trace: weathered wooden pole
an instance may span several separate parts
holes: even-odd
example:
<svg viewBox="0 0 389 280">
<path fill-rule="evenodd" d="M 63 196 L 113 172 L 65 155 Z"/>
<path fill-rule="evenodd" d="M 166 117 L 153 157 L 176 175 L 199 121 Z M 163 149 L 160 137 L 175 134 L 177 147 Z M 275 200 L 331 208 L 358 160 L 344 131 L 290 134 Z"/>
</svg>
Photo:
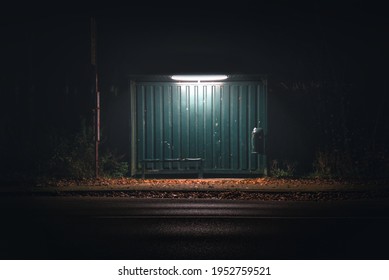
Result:
<svg viewBox="0 0 389 280">
<path fill-rule="evenodd" d="M 91 63 L 93 67 L 94 71 L 95 79 L 95 97 L 94 120 L 94 129 L 95 151 L 95 177 L 98 178 L 99 176 L 99 154 L 100 132 L 100 96 L 98 80 L 98 75 L 96 57 L 96 21 L 93 16 L 91 19 Z"/>
</svg>

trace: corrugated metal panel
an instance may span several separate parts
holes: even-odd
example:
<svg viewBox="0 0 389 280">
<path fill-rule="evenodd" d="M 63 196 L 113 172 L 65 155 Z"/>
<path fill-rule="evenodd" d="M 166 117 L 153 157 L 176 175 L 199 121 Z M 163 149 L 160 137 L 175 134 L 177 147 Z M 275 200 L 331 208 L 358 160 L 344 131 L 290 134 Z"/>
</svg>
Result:
<svg viewBox="0 0 389 280">
<path fill-rule="evenodd" d="M 131 129 L 132 173 L 140 172 L 140 167 L 143 160 L 148 159 L 199 158 L 204 158 L 204 172 L 225 173 L 233 172 L 242 173 L 266 173 L 266 157 L 251 153 L 251 132 L 260 120 L 266 134 L 267 130 L 266 101 L 266 82 L 262 81 L 193 83 L 149 82 L 141 82 L 132 83 L 131 92 L 132 107 L 130 124 L 137 127 Z M 150 163 L 149 168 L 160 170 L 180 170 L 180 162 Z"/>
</svg>

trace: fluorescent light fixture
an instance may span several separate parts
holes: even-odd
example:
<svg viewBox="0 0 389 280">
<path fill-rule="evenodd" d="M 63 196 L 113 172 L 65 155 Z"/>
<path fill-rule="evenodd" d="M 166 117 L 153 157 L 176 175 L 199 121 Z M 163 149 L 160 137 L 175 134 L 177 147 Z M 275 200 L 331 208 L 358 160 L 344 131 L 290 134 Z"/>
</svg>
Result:
<svg viewBox="0 0 389 280">
<path fill-rule="evenodd" d="M 206 81 L 218 81 L 227 79 L 229 77 L 226 75 L 174 75 L 170 77 L 174 80 L 181 81 L 193 81 L 197 82 Z"/>
</svg>

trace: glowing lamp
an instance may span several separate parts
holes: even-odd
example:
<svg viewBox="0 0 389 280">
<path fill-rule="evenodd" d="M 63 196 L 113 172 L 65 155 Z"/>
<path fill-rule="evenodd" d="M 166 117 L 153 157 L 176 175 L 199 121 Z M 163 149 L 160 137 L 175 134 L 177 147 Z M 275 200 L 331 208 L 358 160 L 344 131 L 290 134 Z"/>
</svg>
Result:
<svg viewBox="0 0 389 280">
<path fill-rule="evenodd" d="M 171 76 L 172 79 L 178 81 L 192 82 L 213 81 L 219 81 L 227 79 L 229 77 L 226 75 L 175 75 Z"/>
</svg>

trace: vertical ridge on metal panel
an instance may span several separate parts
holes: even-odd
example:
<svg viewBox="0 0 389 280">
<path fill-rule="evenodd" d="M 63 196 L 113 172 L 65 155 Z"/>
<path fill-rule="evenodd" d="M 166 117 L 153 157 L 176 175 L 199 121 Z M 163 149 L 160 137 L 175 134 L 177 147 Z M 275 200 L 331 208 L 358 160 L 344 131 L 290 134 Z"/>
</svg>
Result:
<svg viewBox="0 0 389 280">
<path fill-rule="evenodd" d="M 214 88 L 214 141 L 215 146 L 214 151 L 214 166 L 217 170 L 221 168 L 221 142 L 220 133 L 221 111 L 221 100 L 220 89 L 220 85 L 215 85 Z"/>
<path fill-rule="evenodd" d="M 155 158 L 159 159 L 163 159 L 163 135 L 164 131 L 163 126 L 163 106 L 162 89 L 161 85 L 157 85 L 154 89 L 154 105 L 155 111 L 154 120 L 155 126 L 154 131 L 155 137 L 154 146 L 155 144 L 154 151 Z M 160 170 L 163 167 L 161 162 L 156 164 L 156 168 Z"/>
<path fill-rule="evenodd" d="M 221 168 L 224 169 L 230 169 L 231 165 L 230 164 L 230 85 L 226 84 L 223 87 L 221 99 L 222 99 L 221 119 L 222 119 L 221 123 L 222 131 L 221 142 L 222 160 L 222 164 Z"/>
<path fill-rule="evenodd" d="M 189 89 L 189 98 L 188 96 L 189 104 L 189 153 L 189 157 L 193 157 L 191 158 L 197 157 L 196 149 L 197 143 L 196 131 L 197 129 L 196 108 L 196 101 L 195 103 L 196 95 L 195 88 L 192 84 Z"/>
<path fill-rule="evenodd" d="M 169 106 L 168 110 L 169 114 L 169 128 L 170 132 L 169 137 L 169 141 L 170 141 L 168 146 L 169 150 L 168 149 L 169 155 L 168 153 L 169 157 L 167 158 L 173 158 L 173 148 L 174 150 L 173 141 L 173 86 L 169 86 L 169 96 L 168 94 L 169 102 Z M 173 164 L 169 163 L 169 168 L 172 169 L 172 165 Z"/>
<path fill-rule="evenodd" d="M 153 107 L 154 102 L 153 101 L 154 97 L 153 90 L 153 86 L 147 84 L 146 89 L 145 96 L 146 100 L 145 105 L 145 115 L 146 113 L 145 122 L 145 127 L 146 129 L 145 134 L 145 138 L 146 157 L 148 159 L 153 159 L 154 157 L 154 105 Z M 152 169 L 155 169 L 155 163 L 151 163 Z"/>
<path fill-rule="evenodd" d="M 137 168 L 137 134 L 136 130 L 137 124 L 137 112 L 136 107 L 137 109 L 136 100 L 136 86 L 134 81 L 130 81 L 130 118 L 129 122 L 130 128 L 130 162 L 129 166 L 130 170 L 130 176 L 134 176 L 136 174 Z"/>
<path fill-rule="evenodd" d="M 216 94 L 215 87 L 213 84 L 211 87 L 211 98 L 212 102 L 211 109 L 211 117 L 212 115 L 211 122 L 211 127 L 212 133 L 211 131 L 212 147 L 212 152 L 211 156 L 212 160 L 212 169 L 216 169 L 217 168 L 216 163 L 216 143 L 217 139 L 216 122 L 216 105 L 215 100 L 216 102 Z"/>
<path fill-rule="evenodd" d="M 212 98 L 212 89 L 210 85 L 206 85 L 205 95 L 206 95 L 205 120 L 206 125 L 205 126 L 205 137 L 206 141 L 205 146 L 206 153 L 205 158 L 205 164 L 206 168 L 212 169 L 213 167 L 213 159 L 212 155 L 213 147 L 213 131 L 212 127 L 213 119 L 212 113 L 213 109 Z"/>
<path fill-rule="evenodd" d="M 264 141 L 264 145 L 265 151 L 266 151 L 266 147 L 267 143 L 266 144 L 268 130 L 267 121 L 267 84 L 265 80 L 262 84 L 262 97 L 263 95 L 262 102 L 262 107 L 261 109 L 263 121 L 263 126 L 262 124 L 265 134 Z M 262 155 L 262 166 L 261 164 L 263 174 L 267 175 L 267 163 L 266 152 L 264 155 Z"/>
<path fill-rule="evenodd" d="M 189 142 L 188 131 L 189 133 L 188 120 L 188 109 L 189 111 L 188 104 L 188 86 L 182 86 L 181 89 L 181 115 L 180 113 L 181 119 L 181 132 L 180 139 L 182 144 L 181 145 L 180 158 L 184 158 L 188 157 Z"/>
<path fill-rule="evenodd" d="M 247 144 L 248 138 L 247 136 L 250 132 L 248 128 L 247 127 L 247 113 L 249 110 L 249 108 L 247 108 L 247 97 L 248 93 L 247 88 L 248 86 L 249 85 L 245 84 L 241 86 L 240 95 L 240 107 L 239 111 L 240 115 L 239 114 L 240 125 L 239 130 L 240 128 L 240 144 L 239 148 L 240 152 L 240 166 L 241 170 L 247 170 L 247 165 L 248 155 Z"/>
<path fill-rule="evenodd" d="M 180 108 L 180 87 L 178 86 L 174 86 L 173 89 L 172 100 L 173 104 L 172 119 L 173 124 L 172 128 L 173 132 L 172 144 L 173 154 L 172 152 L 173 158 L 179 158 L 180 156 L 181 145 L 180 140 L 181 129 Z M 173 163 L 173 168 L 178 168 L 178 163 Z"/>
<path fill-rule="evenodd" d="M 143 86 L 138 85 L 136 86 L 138 95 L 137 98 L 137 111 L 140 112 L 136 115 L 138 116 L 137 121 L 138 122 L 137 127 L 137 138 L 138 152 L 137 154 L 138 158 L 138 162 L 140 162 L 145 159 L 144 142 L 145 133 L 144 135 L 145 117 L 144 109 L 145 111 L 144 104 L 144 90 Z"/>
<path fill-rule="evenodd" d="M 261 122 L 261 117 L 262 117 L 260 108 L 261 104 L 262 93 L 261 84 L 257 84 L 256 86 L 257 94 L 257 100 L 256 107 L 257 115 L 256 126 L 257 128 L 260 120 Z M 261 157 L 260 155 L 256 155 L 257 170 L 260 169 L 261 165 Z"/>
<path fill-rule="evenodd" d="M 197 156 L 201 158 L 205 158 L 205 138 L 204 134 L 205 132 L 204 130 L 205 126 L 204 107 L 205 109 L 204 103 L 205 105 L 204 91 L 202 86 L 198 85 L 196 85 L 197 89 L 197 102 L 198 106 L 197 110 L 198 110 L 197 114 L 198 122 L 198 151 Z"/>
<path fill-rule="evenodd" d="M 250 106 L 250 110 L 248 118 L 248 127 L 250 130 L 250 134 L 252 130 L 252 129 L 257 126 L 256 115 L 256 110 L 252 110 L 252 104 L 256 104 L 256 93 L 257 93 L 256 89 L 256 85 L 251 83 L 249 86 L 248 92 L 249 98 L 248 96 L 248 101 Z M 255 158 L 256 160 L 256 155 L 251 153 L 252 151 L 251 143 L 248 143 L 249 151 L 249 170 L 252 171 L 256 169 L 256 163 Z M 249 136 L 250 140 L 251 140 L 251 135 Z"/>
<path fill-rule="evenodd" d="M 230 140 L 231 138 L 230 146 L 231 168 L 235 170 L 239 170 L 238 159 L 238 149 L 237 149 L 239 137 L 238 132 L 238 124 L 237 120 L 238 116 L 239 92 L 237 84 L 230 87 L 232 88 L 231 89 L 230 113 Z"/>
</svg>

